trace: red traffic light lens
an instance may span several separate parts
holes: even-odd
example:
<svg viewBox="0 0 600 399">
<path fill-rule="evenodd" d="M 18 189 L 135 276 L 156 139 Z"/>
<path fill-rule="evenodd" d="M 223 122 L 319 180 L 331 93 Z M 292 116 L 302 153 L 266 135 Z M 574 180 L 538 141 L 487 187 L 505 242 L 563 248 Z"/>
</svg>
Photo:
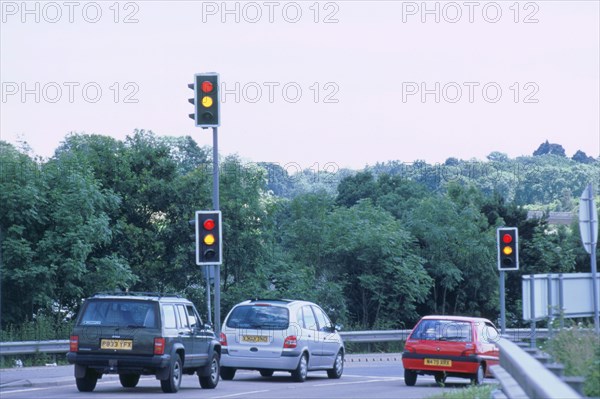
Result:
<svg viewBox="0 0 600 399">
<path fill-rule="evenodd" d="M 509 234 L 504 234 L 502 238 L 502 241 L 506 244 L 508 244 L 512 242 L 513 240 L 512 236 Z"/>
<path fill-rule="evenodd" d="M 202 92 L 207 93 L 208 93 L 212 92 L 213 88 L 213 86 L 212 82 L 208 81 L 203 81 L 201 84 L 201 88 Z"/>
<path fill-rule="evenodd" d="M 205 230 L 213 230 L 215 227 L 215 223 L 213 219 L 207 219 L 203 222 L 203 226 Z"/>
</svg>

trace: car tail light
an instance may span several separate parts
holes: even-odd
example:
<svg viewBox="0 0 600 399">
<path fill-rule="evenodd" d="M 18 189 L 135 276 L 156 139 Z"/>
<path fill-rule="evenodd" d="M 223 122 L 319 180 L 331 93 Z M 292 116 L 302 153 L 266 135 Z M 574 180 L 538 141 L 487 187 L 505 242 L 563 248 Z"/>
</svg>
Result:
<svg viewBox="0 0 600 399">
<path fill-rule="evenodd" d="M 463 351 L 461 355 L 464 356 L 471 356 L 476 354 L 476 349 L 474 345 L 470 343 L 467 343 L 465 346 L 465 350 Z"/>
<path fill-rule="evenodd" d="M 296 348 L 297 346 L 297 337 L 292 335 L 285 338 L 283 347 L 286 348 Z"/>
<path fill-rule="evenodd" d="M 158 338 L 154 338 L 154 355 L 163 355 L 165 350 L 165 338 L 160 337 Z"/>
<path fill-rule="evenodd" d="M 72 335 L 71 334 L 69 342 L 70 346 L 69 352 L 77 352 L 78 350 L 78 336 L 76 335 Z"/>
<path fill-rule="evenodd" d="M 228 346 L 227 340 L 227 336 L 222 332 L 220 334 L 220 342 L 222 347 L 224 347 Z"/>
</svg>

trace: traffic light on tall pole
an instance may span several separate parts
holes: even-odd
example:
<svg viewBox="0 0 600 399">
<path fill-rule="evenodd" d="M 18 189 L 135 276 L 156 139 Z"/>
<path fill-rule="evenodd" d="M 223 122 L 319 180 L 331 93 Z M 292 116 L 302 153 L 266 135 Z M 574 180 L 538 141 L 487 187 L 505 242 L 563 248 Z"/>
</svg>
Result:
<svg viewBox="0 0 600 399">
<path fill-rule="evenodd" d="M 190 98 L 188 101 L 194 105 L 194 113 L 189 115 L 195 122 L 197 127 L 207 128 L 220 126 L 220 112 L 219 89 L 219 73 L 210 72 L 195 74 L 193 84 L 189 84 L 188 87 L 194 90 L 194 98 Z"/>
<path fill-rule="evenodd" d="M 504 271 L 513 270 L 519 270 L 518 243 L 518 229 L 514 227 L 497 228 L 498 263 L 498 270 Z"/>
<path fill-rule="evenodd" d="M 196 265 L 220 265 L 222 262 L 222 236 L 221 211 L 196 211 L 195 216 L 196 240 Z"/>
</svg>

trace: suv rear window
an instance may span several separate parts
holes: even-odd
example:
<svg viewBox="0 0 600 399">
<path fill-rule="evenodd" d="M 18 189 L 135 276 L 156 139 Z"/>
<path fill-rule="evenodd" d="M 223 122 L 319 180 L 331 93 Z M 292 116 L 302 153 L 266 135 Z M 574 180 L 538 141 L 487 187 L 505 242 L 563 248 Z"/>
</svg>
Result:
<svg viewBox="0 0 600 399">
<path fill-rule="evenodd" d="M 472 337 L 471 324 L 467 322 L 451 320 L 435 319 L 437 320 L 422 320 L 411 335 L 411 339 L 426 340 L 454 341 L 455 342 L 472 342 Z"/>
<path fill-rule="evenodd" d="M 120 327 L 138 327 L 157 328 L 156 304 L 150 302 L 119 300 L 110 299 L 112 300 L 99 300 L 89 301 L 85 307 L 78 324 L 82 325 L 117 326 Z"/>
<path fill-rule="evenodd" d="M 231 313 L 227 322 L 227 327 L 232 328 L 270 329 L 287 329 L 289 325 L 289 312 L 287 308 L 276 306 L 254 305 L 242 305 L 235 308 Z"/>
</svg>

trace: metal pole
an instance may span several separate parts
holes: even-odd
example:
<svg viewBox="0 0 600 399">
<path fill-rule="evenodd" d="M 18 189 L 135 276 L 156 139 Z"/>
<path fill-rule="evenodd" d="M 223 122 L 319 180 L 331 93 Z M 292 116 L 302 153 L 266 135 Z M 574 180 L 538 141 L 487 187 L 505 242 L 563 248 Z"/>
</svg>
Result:
<svg viewBox="0 0 600 399">
<path fill-rule="evenodd" d="M 535 281 L 534 275 L 530 275 L 530 306 L 531 328 L 531 333 L 530 348 L 536 348 L 536 331 L 535 308 L 535 291 L 534 287 Z"/>
<path fill-rule="evenodd" d="M 564 297 L 563 282 L 564 278 L 562 273 L 560 273 L 559 276 L 559 284 L 558 288 L 559 292 L 559 310 L 560 324 L 560 328 L 562 331 L 565 327 L 564 320 Z"/>
<path fill-rule="evenodd" d="M 505 334 L 506 327 L 505 310 L 505 272 L 502 270 L 500 270 L 499 275 L 499 279 L 500 287 L 499 285 L 500 295 L 500 315 L 501 331 L 501 335 Z"/>
<path fill-rule="evenodd" d="M 205 266 L 206 285 L 206 289 L 207 311 L 207 322 L 212 325 L 212 319 L 211 312 L 212 314 L 211 303 L 211 292 L 210 275 L 210 271 L 208 268 L 212 267 L 210 266 Z"/>
<path fill-rule="evenodd" d="M 553 332 L 554 310 L 554 306 L 552 294 L 553 294 L 552 289 L 552 275 L 548 273 L 547 278 L 547 284 L 548 290 L 547 294 L 548 306 L 548 329 L 549 337 L 552 338 L 553 336 Z"/>
<path fill-rule="evenodd" d="M 219 166 L 218 143 L 218 128 L 213 126 L 213 189 L 212 194 L 213 210 L 220 210 L 219 197 Z M 214 329 L 216 334 L 220 333 L 221 324 L 220 307 L 220 265 L 215 265 L 214 291 Z"/>
<path fill-rule="evenodd" d="M 596 249 L 596 242 L 594 242 L 594 235 L 595 237 L 593 218 L 594 213 L 593 207 L 594 203 L 593 196 L 593 188 L 591 182 L 589 185 L 589 198 L 588 205 L 589 213 L 589 222 L 590 244 L 591 252 L 590 256 L 591 260 L 592 284 L 593 298 L 594 320 L 595 333 L 600 335 L 600 325 L 598 303 L 598 295 L 597 272 Z"/>
</svg>

